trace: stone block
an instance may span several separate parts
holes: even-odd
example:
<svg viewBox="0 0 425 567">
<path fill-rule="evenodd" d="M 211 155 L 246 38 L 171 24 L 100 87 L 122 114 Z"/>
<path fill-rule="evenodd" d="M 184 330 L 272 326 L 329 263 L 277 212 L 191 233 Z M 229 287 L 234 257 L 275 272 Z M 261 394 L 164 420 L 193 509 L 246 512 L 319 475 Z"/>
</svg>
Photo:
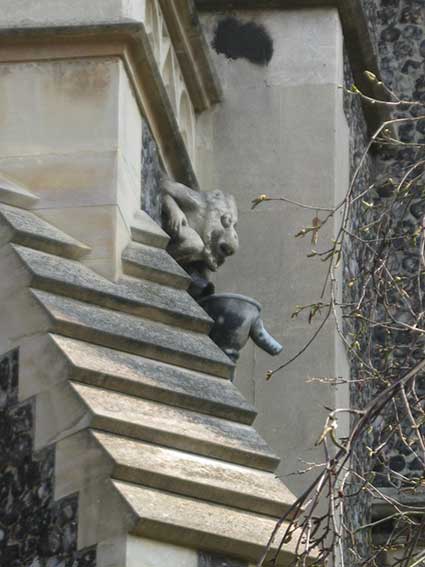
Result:
<svg viewBox="0 0 425 567">
<path fill-rule="evenodd" d="M 131 395 L 165 403 L 243 423 L 251 424 L 256 416 L 255 408 L 248 403 L 230 381 L 186 370 L 138 356 L 59 336 L 51 335 L 53 340 L 61 355 L 56 354 L 57 359 L 66 358 L 71 368 L 66 374 L 60 373 L 65 378 L 69 376 L 77 381 L 114 390 Z"/>
<path fill-rule="evenodd" d="M 123 61 L 119 55 L 87 57 L 70 54 L 55 58 L 52 46 L 52 57 L 32 62 L 18 61 L 0 63 L 0 103 L 4 109 L 3 134 L 0 144 L 0 169 L 19 183 L 32 189 L 40 198 L 35 207 L 51 218 L 55 217 L 55 225 L 93 247 L 92 260 L 99 270 L 112 279 L 119 275 L 121 252 L 130 239 L 130 224 L 140 207 L 141 193 L 141 114 Z M 116 218 L 110 220 L 108 235 L 104 230 L 99 233 L 111 241 L 109 254 L 104 255 L 104 243 L 97 238 L 92 223 L 85 222 L 90 213 L 98 225 L 103 223 L 105 209 L 117 206 Z M 83 208 L 93 210 L 83 213 L 82 217 L 73 216 L 74 210 Z M 23 136 L 21 132 L 31 132 L 31 136 Z M 101 249 L 95 249 L 98 241 Z"/>
<path fill-rule="evenodd" d="M 177 288 L 187 289 L 191 281 L 190 277 L 165 250 L 160 250 L 157 248 L 136 243 L 132 243 L 123 251 L 123 269 L 126 274 L 135 277 L 152 280 L 167 285 L 171 285 Z"/>
<path fill-rule="evenodd" d="M 94 206 L 92 207 L 79 207 L 44 209 L 37 211 L 39 215 L 50 223 L 60 227 L 69 234 L 77 238 L 84 233 L 84 242 L 90 246 L 91 252 L 82 259 L 83 263 L 105 277 L 113 281 L 122 276 L 122 265 L 121 258 L 122 252 L 130 240 L 130 232 L 122 216 L 118 206 Z"/>
<path fill-rule="evenodd" d="M 274 471 L 280 460 L 273 454 L 268 446 L 252 427 L 179 408 L 99 388 L 72 382 L 72 388 L 86 407 L 86 413 L 91 415 L 91 427 L 109 432 L 179 449 L 268 471 Z"/>
<path fill-rule="evenodd" d="M 275 526 L 275 519 L 197 500 L 166 493 L 135 485 L 114 481 L 114 485 L 136 514 L 138 519 L 132 533 L 139 536 L 213 552 L 223 553 L 229 556 L 241 557 L 254 562 L 259 559 Z M 296 543 L 289 543 L 284 545 L 277 561 L 277 565 L 287 565 L 293 558 Z M 276 542 L 272 546 L 272 553 L 276 550 L 279 543 L 279 535 L 283 535 L 288 524 L 284 523 L 276 538 Z"/>
<path fill-rule="evenodd" d="M 55 465 L 55 498 L 60 499 L 69 495 L 80 491 L 83 487 L 87 487 L 97 481 L 102 481 L 107 478 L 111 477 L 113 469 L 113 459 L 108 454 L 99 444 L 87 429 L 68 436 L 60 441 L 56 444 Z"/>
<path fill-rule="evenodd" d="M 26 188 L 1 174 L 0 175 L 0 202 L 2 202 L 13 206 L 25 208 L 32 208 L 38 201 L 40 199 Z"/>
<path fill-rule="evenodd" d="M 179 330 L 161 323 L 150 321 L 126 314 L 38 290 L 31 290 L 32 295 L 51 317 L 51 331 L 78 339 L 82 339 L 99 345 L 122 350 L 164 362 L 168 362 L 194 370 L 208 373 L 230 379 L 234 366 L 221 350 L 205 335 Z"/>
<path fill-rule="evenodd" d="M 0 321 L 0 352 L 7 352 L 19 346 L 25 341 L 36 335 L 41 335 L 46 332 L 49 326 L 49 321 L 39 304 L 30 295 L 27 288 L 29 282 L 28 273 L 8 244 L 0 249 L 0 264 L 1 268 L 0 287 L 0 300 L 2 307 Z"/>
<path fill-rule="evenodd" d="M 63 439 L 88 427 L 91 421 L 91 416 L 87 409 L 76 395 L 68 382 L 62 382 L 52 387 L 48 390 L 44 390 L 35 397 L 35 407 L 36 415 L 34 439 L 34 450 L 38 450 Z"/>
<path fill-rule="evenodd" d="M 4 241 L 11 240 L 16 243 L 53 254 L 70 258 L 80 258 L 85 255 L 90 251 L 89 247 L 66 234 L 45 221 L 34 213 L 27 211 L 18 208 L 0 204 L 0 218 L 2 222 L 10 231 L 3 231 L 4 235 L 0 241 Z"/>
<path fill-rule="evenodd" d="M 136 242 L 150 246 L 161 248 L 166 248 L 169 242 L 170 238 L 154 220 L 144 211 L 141 210 L 136 212 L 131 226 L 132 239 Z"/>
<path fill-rule="evenodd" d="M 199 332 L 208 333 L 212 322 L 201 307 L 183 290 L 176 290 L 150 282 L 145 282 L 134 280 L 124 280 L 114 283 L 78 262 L 61 258 L 22 246 L 12 245 L 18 256 L 27 267 L 32 275 L 31 286 L 43 290 L 64 295 L 101 306 L 135 315 L 144 317 Z"/>
</svg>

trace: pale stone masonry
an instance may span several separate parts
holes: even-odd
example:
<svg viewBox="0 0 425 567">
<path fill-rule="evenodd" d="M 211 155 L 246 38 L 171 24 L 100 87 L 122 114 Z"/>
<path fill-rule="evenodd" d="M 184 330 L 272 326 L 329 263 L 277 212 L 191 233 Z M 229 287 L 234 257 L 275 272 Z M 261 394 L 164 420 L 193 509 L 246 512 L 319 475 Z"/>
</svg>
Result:
<svg viewBox="0 0 425 567">
<path fill-rule="evenodd" d="M 166 556 L 169 564 L 190 567 L 214 552 L 246 564 L 259 558 L 277 519 L 295 499 L 273 473 L 280 461 L 251 425 L 257 413 L 231 382 L 233 364 L 207 336 L 212 322 L 186 291 L 191 279 L 165 251 L 169 238 L 140 208 L 141 134 L 142 120 L 148 121 L 169 173 L 189 183 L 195 179 L 195 114 L 219 99 L 219 89 L 212 68 L 199 27 L 190 32 L 177 26 L 180 13 L 163 12 L 156 2 L 136 3 L 128 13 L 129 3 L 90 3 L 90 11 L 80 1 L 62 9 L 56 4 L 30 2 L 8 10 L 0 35 L 2 45 L 0 98 L 4 119 L 0 158 L 1 285 L 0 353 L 17 352 L 19 404 L 32 400 L 34 414 L 33 449 L 35 456 L 50 446 L 55 450 L 54 496 L 58 502 L 74 494 L 78 499 L 76 551 L 95 550 L 97 567 L 162 566 Z M 37 557 L 39 561 L 65 556 L 49 544 Z M 279 562 L 284 564 L 294 551 L 289 543 L 281 552 Z M 175 50 L 166 29 L 173 17 Z"/>
<path fill-rule="evenodd" d="M 336 7 L 296 9 L 257 13 L 242 5 L 238 17 L 259 23 L 272 34 L 274 57 L 265 68 L 244 60 L 231 66 L 224 54 L 210 55 L 218 15 L 214 10 L 200 16 L 192 0 L 0 0 L 0 351 L 6 394 L 0 388 L 10 430 L 20 431 L 19 410 L 29 413 L 24 429 L 30 441 L 13 463 L 17 470 L 31 459 L 50 475 L 42 491 L 33 478 L 34 491 L 49 493 L 59 511 L 54 535 L 49 530 L 54 523 L 45 521 L 34 537 L 32 552 L 21 542 L 0 547 L 0 559 L 15 567 L 55 566 L 68 559 L 78 567 L 246 567 L 258 561 L 279 517 L 289 509 L 296 496 L 274 475 L 282 456 L 284 473 L 311 442 L 322 419 L 317 404 L 332 403 L 346 392 L 327 392 L 309 400 L 295 374 L 285 383 L 255 392 L 256 409 L 232 382 L 235 367 L 208 336 L 212 322 L 187 291 L 191 279 L 166 251 L 170 237 L 141 209 L 142 125 L 149 127 L 164 170 L 170 177 L 193 188 L 235 192 L 241 212 L 242 258 L 217 280 L 225 292 L 236 281 L 263 301 L 275 335 L 283 338 L 281 316 L 273 306 L 277 293 L 287 306 L 296 286 L 309 296 L 312 273 L 301 282 L 280 263 L 283 247 L 286 261 L 299 262 L 283 231 L 265 219 L 260 230 L 248 215 L 249 198 L 279 187 L 280 179 L 290 171 L 296 194 L 305 189 L 303 199 L 323 197 L 332 205 L 338 197 L 338 187 L 347 183 L 348 136 L 337 85 L 342 79 L 342 29 Z M 347 371 L 332 328 L 320 348 L 327 356 L 315 369 Z M 265 362 L 250 351 L 237 373 L 243 390 L 251 397 L 250 385 Z M 294 541 L 282 546 L 277 565 L 288 565 L 296 556 Z M 296 345 L 301 331 L 294 324 L 284 338 Z M 306 37 L 311 43 L 291 56 L 291 40 L 300 47 Z M 274 450 L 253 427 L 259 409 L 259 424 Z M 279 264 L 279 286 L 266 287 Z M 53 507 L 41 498 L 44 515 Z M 277 536 L 270 553 L 276 552 L 281 540 Z M 300 71 L 299 60 L 313 56 Z M 20 518 L 9 531 L 18 533 Z M 211 11 L 215 2 L 201 3 Z M 272 246 L 278 256 L 266 256 Z M 296 369 L 304 380 L 306 368 Z M 282 25 L 289 37 L 278 33 Z"/>
<path fill-rule="evenodd" d="M 153 281 L 163 277 L 163 263 L 152 269 L 147 280 L 124 276 L 113 283 L 80 262 L 90 249 L 44 221 L 33 212 L 9 205 L 0 205 L 1 247 L 0 253 L 2 306 L 0 341 L 2 353 L 18 349 L 20 365 L 19 380 L 19 400 L 35 400 L 34 451 L 54 444 L 56 448 L 55 493 L 56 499 L 79 493 L 78 542 L 81 549 L 98 546 L 98 565 L 109 565 L 109 547 L 118 535 L 124 538 L 115 544 L 124 558 L 126 550 L 146 546 L 134 538 L 126 544 L 125 533 L 199 550 L 205 549 L 253 560 L 258 557 L 271 532 L 275 519 L 293 502 L 293 496 L 272 473 L 279 461 L 251 426 L 256 414 L 230 381 L 232 364 L 207 336 L 210 320 L 183 288 Z M 168 255 L 167 271 L 180 273 L 180 269 Z M 290 547 L 284 547 L 281 562 L 291 553 Z M 162 548 L 157 542 L 159 563 Z M 124 560 L 115 567 L 128 565 Z M 137 260 L 143 265 L 143 254 Z"/>
</svg>

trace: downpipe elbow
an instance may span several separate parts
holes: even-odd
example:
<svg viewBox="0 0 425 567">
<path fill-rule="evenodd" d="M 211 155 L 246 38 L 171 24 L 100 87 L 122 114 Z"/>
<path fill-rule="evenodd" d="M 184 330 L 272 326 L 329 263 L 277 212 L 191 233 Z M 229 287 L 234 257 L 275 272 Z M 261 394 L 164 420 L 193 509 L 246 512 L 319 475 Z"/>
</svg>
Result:
<svg viewBox="0 0 425 567">
<path fill-rule="evenodd" d="M 281 353 L 284 347 L 265 329 L 262 319 L 258 318 L 251 328 L 250 336 L 256 345 L 269 354 L 275 356 Z"/>
</svg>

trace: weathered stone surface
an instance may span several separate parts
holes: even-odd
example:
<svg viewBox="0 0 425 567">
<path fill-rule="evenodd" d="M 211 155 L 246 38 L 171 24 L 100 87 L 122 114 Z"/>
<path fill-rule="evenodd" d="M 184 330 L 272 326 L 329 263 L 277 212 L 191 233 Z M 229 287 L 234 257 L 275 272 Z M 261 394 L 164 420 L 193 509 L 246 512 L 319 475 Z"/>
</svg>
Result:
<svg viewBox="0 0 425 567">
<path fill-rule="evenodd" d="M 94 430 L 93 434 L 101 446 L 107 451 L 114 463 L 112 476 L 116 479 L 143 485 L 204 500 L 218 503 L 245 510 L 278 517 L 288 510 L 295 498 L 277 477 L 272 474 L 199 456 Z"/>
<path fill-rule="evenodd" d="M 170 238 L 154 220 L 144 211 L 141 210 L 136 212 L 131 228 L 132 239 L 138 243 L 159 248 L 166 248 L 170 239 Z"/>
<path fill-rule="evenodd" d="M 130 315 L 38 290 L 32 290 L 31 293 L 52 318 L 51 331 L 109 347 L 171 363 L 191 369 L 209 373 L 226 378 L 232 377 L 233 365 L 220 349 L 205 335 L 184 331 L 153 321 L 149 321 Z"/>
<path fill-rule="evenodd" d="M 176 290 L 151 282 L 144 282 L 136 280 L 124 280 L 114 283 L 78 262 L 62 258 L 24 247 L 12 245 L 18 255 L 29 269 L 33 276 L 32 287 L 62 294 L 77 299 L 135 315 L 142 316 L 192 330 L 208 333 L 211 320 L 201 307 L 183 290 Z"/>
<path fill-rule="evenodd" d="M 91 427 L 138 439 L 200 454 L 264 470 L 274 471 L 280 462 L 266 443 L 251 426 L 245 425 L 171 406 L 79 383 L 72 382 L 72 388 L 78 394 L 92 414 Z"/>
<path fill-rule="evenodd" d="M 9 237 L 13 242 L 36 249 L 42 250 L 46 252 L 70 258 L 80 258 L 91 250 L 85 245 L 66 234 L 40 218 L 34 213 L 6 205 L 0 203 L 0 217 L 1 221 L 10 231 Z"/>
<path fill-rule="evenodd" d="M 0 175 L 0 202 L 19 207 L 30 208 L 36 204 L 39 200 L 39 197 L 30 192 L 29 190 L 23 187 L 1 174 Z"/>
<path fill-rule="evenodd" d="M 204 191 L 227 185 L 238 201 L 241 250 L 217 275 L 216 285 L 219 290 L 234 291 L 257 299 L 263 305 L 263 318 L 269 332 L 284 345 L 286 353 L 297 353 L 305 344 L 308 313 L 296 319 L 290 317 L 296 305 L 311 304 L 311 297 L 319 297 L 326 274 L 325 265 L 306 259 L 312 248 L 311 238 L 293 239 L 302 226 L 310 226 L 315 211 L 295 207 L 287 203 L 263 203 L 252 212 L 249 199 L 263 194 L 331 208 L 342 199 L 349 184 L 349 143 L 347 126 L 342 107 L 342 52 L 343 48 L 341 26 L 336 9 L 323 6 L 313 10 L 306 9 L 235 11 L 231 14 L 242 23 L 261 24 L 274 41 L 274 55 L 267 66 L 256 65 L 244 59 L 229 60 L 222 54 L 212 54 L 222 81 L 225 97 L 211 118 L 211 128 L 204 131 L 205 146 L 198 148 L 199 178 Z M 309 382 L 310 377 L 348 376 L 341 347 L 330 324 L 317 343 L 292 365 L 283 370 L 278 379 L 267 382 L 261 379 L 271 367 L 281 365 L 271 361 L 269 356 L 250 345 L 244 350 L 237 367 L 235 382 L 248 399 L 254 402 L 260 413 L 255 425 L 283 458 L 280 471 L 293 491 L 301 494 L 310 477 L 293 474 L 300 468 L 300 458 L 309 462 L 321 459 L 320 451 L 312 448 L 327 416 L 323 406 L 341 407 L 344 386 L 338 389 L 342 398 L 335 399 L 336 388 Z M 216 12 L 201 15 L 209 40 L 213 43 L 218 23 L 226 17 Z M 332 239 L 338 223 L 333 219 L 322 231 L 319 240 L 320 247 Z M 210 122 L 200 117 L 200 130 Z M 308 167 L 300 167 L 308 153 Z M 262 156 L 260 169 L 255 156 Z M 312 321 L 313 333 L 319 323 Z"/>
<path fill-rule="evenodd" d="M 162 314 L 167 311 L 167 317 L 152 317 L 152 318 L 186 329 L 208 334 L 211 328 L 213 322 L 211 318 L 185 290 L 179 289 L 175 289 L 169 286 L 158 284 L 154 282 L 129 277 L 120 279 L 117 285 L 122 293 L 129 296 L 138 297 L 140 302 L 145 300 L 147 308 L 154 309 L 158 307 Z M 143 316 L 142 310 L 139 315 Z"/>
<path fill-rule="evenodd" d="M 130 244 L 124 251 L 122 256 L 124 273 L 132 276 L 150 280 L 178 288 L 187 289 L 191 281 L 190 277 L 175 261 L 165 250 L 161 250 L 152 247 L 139 244 Z"/>
<path fill-rule="evenodd" d="M 70 363 L 72 367 L 68 375 L 78 381 L 169 404 L 243 423 L 251 424 L 256 416 L 256 409 L 245 400 L 236 387 L 229 381 L 182 369 L 155 361 L 151 361 L 142 357 L 55 335 L 51 335 L 54 342 Z"/>
<path fill-rule="evenodd" d="M 183 267 L 198 262 L 207 269 L 214 272 L 224 263 L 227 257 L 233 255 L 239 247 L 239 239 L 235 228 L 238 220 L 238 214 L 236 202 L 233 196 L 225 194 L 221 191 L 200 192 L 192 189 L 180 183 L 165 178 L 160 182 L 163 194 L 163 207 L 165 214 L 165 228 L 172 238 L 169 248 L 170 253 Z"/>
<path fill-rule="evenodd" d="M 275 519 L 246 512 L 215 504 L 204 502 L 114 480 L 114 485 L 138 516 L 139 520 L 133 532 L 136 535 L 149 537 L 195 548 L 209 550 L 236 556 L 240 556 L 256 562 L 261 555 L 275 526 Z M 294 556 L 296 541 L 284 545 L 277 562 L 278 565 L 289 564 Z M 272 551 L 276 552 L 280 540 L 279 535 L 283 535 L 288 524 L 284 523 L 272 546 Z"/>
</svg>

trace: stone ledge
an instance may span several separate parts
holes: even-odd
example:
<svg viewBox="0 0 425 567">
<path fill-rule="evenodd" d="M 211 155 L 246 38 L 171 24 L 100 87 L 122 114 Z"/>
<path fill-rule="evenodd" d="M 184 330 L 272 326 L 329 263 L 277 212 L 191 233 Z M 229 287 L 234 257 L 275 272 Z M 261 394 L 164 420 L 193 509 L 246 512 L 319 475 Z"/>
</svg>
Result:
<svg viewBox="0 0 425 567">
<path fill-rule="evenodd" d="M 182 330 L 155 321 L 151 321 L 72 299 L 62 296 L 31 289 L 30 294 L 43 309 L 51 322 L 49 328 L 52 332 L 107 347 L 124 351 L 189 369 L 227 378 L 233 375 L 234 365 L 207 335 Z"/>
<path fill-rule="evenodd" d="M 276 524 L 276 518 L 250 513 L 224 506 L 205 502 L 119 481 L 111 481 L 113 485 L 136 516 L 137 521 L 131 533 L 143 537 L 151 537 L 158 540 L 230 555 L 253 561 L 258 561 Z M 295 562 L 296 548 L 296 538 L 283 546 L 277 558 L 276 565 L 290 565 Z M 278 549 L 280 541 L 279 536 L 283 536 L 287 527 L 285 522 L 279 531 L 271 549 L 272 558 Z"/>
<path fill-rule="evenodd" d="M 277 477 L 270 473 L 218 460 L 143 442 L 99 431 L 91 431 L 99 444 L 107 453 L 114 464 L 111 475 L 114 479 L 167 491 L 256 513 L 279 517 L 290 510 L 295 501 L 295 497 Z"/>
<path fill-rule="evenodd" d="M 177 262 L 164 250 L 133 242 L 127 246 L 122 255 L 123 271 L 126 275 L 151 281 L 179 289 L 187 290 L 191 282 L 191 278 Z"/>
<path fill-rule="evenodd" d="M 30 209 L 36 205 L 39 200 L 39 197 L 35 195 L 26 188 L 0 173 L 0 202 L 8 205 Z"/>
<path fill-rule="evenodd" d="M 71 381 L 71 388 L 85 407 L 84 414 L 91 428 L 106 431 L 113 434 L 196 454 L 264 471 L 274 472 L 281 461 L 273 452 L 252 426 L 226 420 L 205 414 L 124 394 L 114 391 Z"/>
<path fill-rule="evenodd" d="M 371 71 L 379 78 L 380 74 L 376 54 L 371 40 L 366 17 L 359 0 L 194 0 L 199 10 L 214 10 L 221 11 L 239 9 L 263 10 L 270 9 L 285 9 L 329 7 L 334 7 L 338 8 L 343 29 L 345 44 L 352 69 L 355 84 L 360 90 L 369 96 L 383 100 L 387 100 L 384 92 L 377 86 L 370 83 L 364 75 L 365 70 Z M 363 101 L 363 107 L 369 130 L 373 134 L 383 121 L 389 120 L 389 112 L 384 108 Z"/>
<path fill-rule="evenodd" d="M 184 329 L 207 334 L 211 327 L 212 321 L 200 306 L 185 291 L 173 289 L 167 286 L 145 281 L 131 280 L 119 280 L 113 283 L 99 275 L 79 262 L 62 258 L 26 247 L 12 244 L 12 248 L 31 274 L 31 286 L 49 292 L 55 293 L 103 307 L 161 322 Z"/>
<path fill-rule="evenodd" d="M 84 256 L 90 252 L 90 248 L 84 244 L 71 237 L 62 231 L 45 221 L 34 213 L 24 210 L 6 205 L 0 204 L 0 224 L 8 228 L 8 234 L 3 234 L 0 240 L 1 243 L 10 240 L 17 244 L 24 246 L 31 246 L 32 249 L 41 251 L 72 259 L 78 259 Z"/>
<path fill-rule="evenodd" d="M 232 382 L 200 373 L 193 372 L 138 356 L 51 334 L 51 339 L 60 353 L 55 349 L 56 359 L 66 358 L 68 365 L 67 371 L 61 370 L 64 377 L 89 385 L 97 386 L 130 395 L 218 417 L 229 420 L 251 425 L 258 413 L 243 397 Z"/>
<path fill-rule="evenodd" d="M 130 228 L 131 232 L 132 240 L 137 243 L 146 245 L 161 249 L 165 249 L 168 245 L 170 238 L 165 232 L 145 211 L 141 210 L 137 211 Z"/>
</svg>

